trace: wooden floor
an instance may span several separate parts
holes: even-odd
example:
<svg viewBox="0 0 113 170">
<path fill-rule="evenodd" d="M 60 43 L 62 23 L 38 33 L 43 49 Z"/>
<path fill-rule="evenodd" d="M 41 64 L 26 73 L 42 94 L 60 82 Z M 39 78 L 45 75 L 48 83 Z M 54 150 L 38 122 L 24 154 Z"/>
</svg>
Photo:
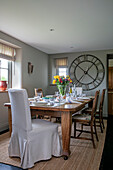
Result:
<svg viewBox="0 0 113 170">
<path fill-rule="evenodd" d="M 36 162 L 34 167 L 29 170 L 99 170 L 99 167 L 103 150 L 106 133 L 106 129 L 105 128 L 104 133 L 101 133 L 99 128 L 97 128 L 98 135 L 99 139 L 99 142 L 96 141 L 96 139 L 95 139 L 96 149 L 93 149 L 93 146 L 91 141 L 78 140 L 76 139 L 71 139 L 71 145 L 70 150 L 71 148 L 71 154 L 68 160 L 65 161 L 62 157 L 58 158 L 52 157 L 53 158 L 47 161 L 42 161 L 37 163 Z M 4 133 L 6 134 L 0 135 L 0 162 L 9 164 L 20 167 L 20 159 L 18 158 L 10 158 L 8 155 L 8 149 L 9 137 L 9 133 Z M 108 121 L 104 120 L 105 124 L 105 126 L 106 128 L 107 122 Z M 73 132 L 73 127 L 72 129 L 72 134 Z M 84 134 L 87 135 L 89 134 Z M 60 130 L 60 127 L 59 128 Z"/>
</svg>

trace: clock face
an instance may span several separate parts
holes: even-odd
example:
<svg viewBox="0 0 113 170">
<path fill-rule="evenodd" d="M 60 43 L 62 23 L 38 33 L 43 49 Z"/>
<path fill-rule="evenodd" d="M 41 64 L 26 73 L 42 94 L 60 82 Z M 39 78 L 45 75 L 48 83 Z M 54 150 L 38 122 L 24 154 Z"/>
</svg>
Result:
<svg viewBox="0 0 113 170">
<path fill-rule="evenodd" d="M 78 87 L 82 87 L 84 91 L 85 90 L 86 91 L 94 89 L 100 85 L 104 78 L 105 72 L 104 66 L 102 62 L 96 57 L 92 55 L 88 54 L 84 55 L 82 55 L 76 58 L 71 64 L 69 69 L 69 73 L 70 77 L 72 80 L 73 84 L 74 84 Z"/>
</svg>

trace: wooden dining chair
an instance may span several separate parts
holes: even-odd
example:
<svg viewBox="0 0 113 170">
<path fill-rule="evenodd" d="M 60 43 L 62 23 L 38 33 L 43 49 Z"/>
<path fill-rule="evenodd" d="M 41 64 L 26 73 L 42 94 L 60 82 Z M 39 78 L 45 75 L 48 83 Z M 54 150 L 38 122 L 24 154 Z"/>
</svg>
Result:
<svg viewBox="0 0 113 170">
<path fill-rule="evenodd" d="M 79 139 L 87 140 L 91 140 L 93 144 L 94 149 L 95 148 L 94 137 L 93 135 L 94 133 L 98 142 L 98 138 L 96 128 L 95 117 L 98 101 L 99 95 L 99 91 L 96 91 L 95 96 L 93 103 L 92 110 L 90 116 L 89 114 L 85 114 L 81 113 L 82 114 L 75 115 L 72 117 L 74 124 L 74 136 L 72 136 L 72 138 Z M 85 137 L 81 137 L 81 135 L 83 132 L 88 133 L 92 134 L 91 135 L 91 138 Z M 88 130 L 84 130 L 84 126 L 82 125 L 86 125 L 90 127 L 90 128 L 89 132 Z M 76 125 L 77 123 L 81 124 L 81 129 L 77 129 Z M 76 136 L 76 131 L 77 131 L 81 132 L 77 135 Z M 94 129 L 93 131 L 93 127 L 94 125 Z"/>
<path fill-rule="evenodd" d="M 105 95 L 105 89 L 103 89 L 102 92 L 101 98 L 99 106 L 99 109 L 96 110 L 96 123 L 99 123 L 95 125 L 98 126 L 99 126 L 102 134 L 103 132 L 104 127 L 105 129 L 104 125 L 103 116 L 103 107 Z M 85 113 L 91 114 L 92 108 L 86 108 L 86 109 L 82 111 Z"/>
<path fill-rule="evenodd" d="M 36 115 L 36 118 L 44 119 L 48 120 L 47 119 L 51 121 L 51 116 L 42 116 Z M 37 96 L 37 93 L 41 92 L 42 93 L 41 97 L 45 97 L 43 96 L 43 92 L 42 88 L 35 88 L 35 96 Z"/>
<path fill-rule="evenodd" d="M 35 96 L 37 96 L 37 93 L 41 92 L 42 93 L 41 97 L 43 97 L 43 92 L 42 88 L 35 88 Z"/>
</svg>

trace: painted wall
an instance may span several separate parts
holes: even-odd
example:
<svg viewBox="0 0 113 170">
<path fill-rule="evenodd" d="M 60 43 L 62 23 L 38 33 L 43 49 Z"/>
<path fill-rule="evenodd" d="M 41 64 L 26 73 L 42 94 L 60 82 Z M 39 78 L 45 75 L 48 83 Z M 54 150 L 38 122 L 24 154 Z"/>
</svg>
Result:
<svg viewBox="0 0 113 170">
<path fill-rule="evenodd" d="M 47 54 L 36 49 L 14 38 L 2 32 L 0 32 L 0 39 L 1 39 L 17 46 L 18 46 L 17 53 L 17 57 L 15 63 L 15 67 L 13 62 L 12 69 L 13 69 L 12 72 L 13 77 L 12 78 L 13 83 L 12 87 L 14 88 L 18 88 L 23 87 L 21 88 L 26 88 L 28 92 L 28 96 L 30 97 L 34 96 L 34 88 L 43 88 L 45 94 L 47 93 L 48 79 L 48 56 Z M 0 131 L 7 127 L 8 125 L 8 117 L 7 108 L 4 108 L 3 103 L 8 102 L 8 94 L 6 93 L 0 93 Z M 28 72 L 28 62 L 30 62 L 34 65 L 34 69 L 33 73 L 29 75 Z M 14 71 L 14 66 L 15 68 L 15 74 Z"/>
<path fill-rule="evenodd" d="M 4 93 L 0 92 L 0 131 L 2 131 L 8 128 L 8 111 L 7 107 L 4 107 L 4 103 L 9 102 L 8 93 L 6 92 Z"/>
<path fill-rule="evenodd" d="M 54 62 L 54 58 L 64 57 L 68 57 L 68 65 L 69 67 L 71 63 L 74 59 L 83 54 L 91 54 L 99 58 L 102 62 L 105 68 L 105 76 L 103 82 L 95 89 L 87 92 L 87 95 L 94 95 L 96 90 L 100 90 L 100 97 L 101 95 L 102 89 L 104 89 L 105 88 L 106 90 L 107 85 L 106 81 L 107 69 L 106 65 L 107 59 L 107 54 L 113 54 L 113 50 L 105 50 L 101 51 L 90 51 L 86 52 L 72 53 L 61 54 L 49 55 L 49 72 L 48 70 L 49 74 L 49 84 L 53 83 L 52 82 L 53 76 L 56 74 L 55 69 Z M 107 89 L 106 92 L 106 93 L 104 105 L 104 116 L 105 116 L 109 115 L 107 113 Z M 53 94 L 54 94 L 54 93 L 57 89 L 57 88 L 53 86 L 49 86 L 48 89 L 48 93 Z"/>
<path fill-rule="evenodd" d="M 22 56 L 23 56 L 22 59 L 22 87 L 27 89 L 30 97 L 34 96 L 34 88 L 42 88 L 44 92 L 44 94 L 46 94 L 46 90 L 48 85 L 48 55 L 42 52 L 37 50 L 34 48 L 29 48 L 25 45 L 22 52 L 23 53 Z M 28 62 L 31 62 L 34 67 L 33 72 L 32 74 L 28 74 Z"/>
</svg>

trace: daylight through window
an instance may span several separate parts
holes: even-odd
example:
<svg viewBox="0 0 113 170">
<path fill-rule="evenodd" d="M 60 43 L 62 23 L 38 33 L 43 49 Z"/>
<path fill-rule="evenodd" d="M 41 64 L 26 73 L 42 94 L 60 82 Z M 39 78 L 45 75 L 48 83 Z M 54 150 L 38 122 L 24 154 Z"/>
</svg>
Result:
<svg viewBox="0 0 113 170">
<path fill-rule="evenodd" d="M 0 80 L 3 81 L 8 81 L 8 60 L 2 59 L 0 59 Z"/>
</svg>

